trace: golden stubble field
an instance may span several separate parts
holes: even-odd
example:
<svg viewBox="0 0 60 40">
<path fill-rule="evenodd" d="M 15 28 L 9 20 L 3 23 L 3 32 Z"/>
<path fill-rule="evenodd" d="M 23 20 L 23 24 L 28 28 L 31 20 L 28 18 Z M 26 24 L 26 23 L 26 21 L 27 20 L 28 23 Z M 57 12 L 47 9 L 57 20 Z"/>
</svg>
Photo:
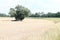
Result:
<svg viewBox="0 0 60 40">
<path fill-rule="evenodd" d="M 0 40 L 58 40 L 58 39 L 60 32 L 60 22 L 56 23 L 55 23 L 52 21 L 48 20 L 38 19 L 26 18 L 22 21 L 10 21 L 15 19 L 13 18 L 8 18 L 0 17 Z"/>
</svg>

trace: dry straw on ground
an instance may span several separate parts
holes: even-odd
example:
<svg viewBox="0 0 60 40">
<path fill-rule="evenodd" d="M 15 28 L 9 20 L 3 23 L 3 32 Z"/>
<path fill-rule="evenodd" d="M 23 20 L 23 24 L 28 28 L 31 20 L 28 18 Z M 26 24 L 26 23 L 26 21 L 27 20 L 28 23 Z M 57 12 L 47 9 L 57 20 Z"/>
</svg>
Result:
<svg viewBox="0 0 60 40">
<path fill-rule="evenodd" d="M 0 18 L 0 40 L 59 40 L 60 30 L 60 26 L 59 28 L 60 24 L 60 23 L 56 23 L 56 24 L 52 21 L 40 19 L 35 19 L 27 18 L 22 21 L 23 22 L 19 21 L 11 21 L 13 19 L 14 20 L 14 18 Z"/>
</svg>

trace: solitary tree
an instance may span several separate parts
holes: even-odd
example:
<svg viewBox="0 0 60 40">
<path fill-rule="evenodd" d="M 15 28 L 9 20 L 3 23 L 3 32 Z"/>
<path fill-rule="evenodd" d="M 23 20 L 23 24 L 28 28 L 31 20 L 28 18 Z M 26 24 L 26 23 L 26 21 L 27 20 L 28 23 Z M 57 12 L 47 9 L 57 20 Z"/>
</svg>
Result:
<svg viewBox="0 0 60 40">
<path fill-rule="evenodd" d="M 20 5 L 18 5 L 14 8 L 16 9 L 11 8 L 9 14 L 11 15 L 9 16 L 15 17 L 16 20 L 23 20 L 24 18 L 29 16 L 30 12 L 30 10 L 29 9 L 24 7 Z"/>
</svg>

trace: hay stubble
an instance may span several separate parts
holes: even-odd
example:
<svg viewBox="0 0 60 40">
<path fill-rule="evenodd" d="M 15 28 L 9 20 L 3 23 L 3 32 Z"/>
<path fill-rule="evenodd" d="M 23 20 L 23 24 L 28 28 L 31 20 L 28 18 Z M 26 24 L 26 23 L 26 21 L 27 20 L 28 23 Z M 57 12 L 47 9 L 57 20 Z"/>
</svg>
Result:
<svg viewBox="0 0 60 40">
<path fill-rule="evenodd" d="M 0 40 L 55 40 L 55 39 L 58 35 L 59 31 L 58 33 L 58 29 L 59 25 L 58 25 L 54 23 L 53 22 L 53 21 L 44 20 L 40 19 L 30 19 L 32 18 L 29 19 L 27 18 L 22 21 L 23 22 L 19 21 L 12 21 L 11 22 L 12 18 L 0 18 Z M 57 26 L 58 26 L 58 27 L 57 27 Z"/>
</svg>

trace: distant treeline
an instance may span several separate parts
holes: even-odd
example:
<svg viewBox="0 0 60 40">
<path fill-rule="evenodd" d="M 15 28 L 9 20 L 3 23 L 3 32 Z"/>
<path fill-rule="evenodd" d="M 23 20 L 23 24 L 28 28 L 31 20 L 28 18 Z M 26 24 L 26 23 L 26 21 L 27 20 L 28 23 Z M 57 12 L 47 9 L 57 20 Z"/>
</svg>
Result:
<svg viewBox="0 0 60 40">
<path fill-rule="evenodd" d="M 38 12 L 36 13 L 31 13 L 29 17 L 60 17 L 60 12 L 55 13 L 47 12 L 49 13 L 40 12 L 42 13 Z M 9 15 L 2 13 L 0 13 L 0 17 L 9 17 Z"/>
<path fill-rule="evenodd" d="M 31 16 L 29 17 L 60 17 L 60 12 L 55 13 L 47 12 L 49 13 L 40 12 L 42 13 L 38 12 L 34 14 L 29 15 Z"/>
<path fill-rule="evenodd" d="M 0 13 L 0 17 L 9 17 L 9 15 L 2 13 Z"/>
</svg>

